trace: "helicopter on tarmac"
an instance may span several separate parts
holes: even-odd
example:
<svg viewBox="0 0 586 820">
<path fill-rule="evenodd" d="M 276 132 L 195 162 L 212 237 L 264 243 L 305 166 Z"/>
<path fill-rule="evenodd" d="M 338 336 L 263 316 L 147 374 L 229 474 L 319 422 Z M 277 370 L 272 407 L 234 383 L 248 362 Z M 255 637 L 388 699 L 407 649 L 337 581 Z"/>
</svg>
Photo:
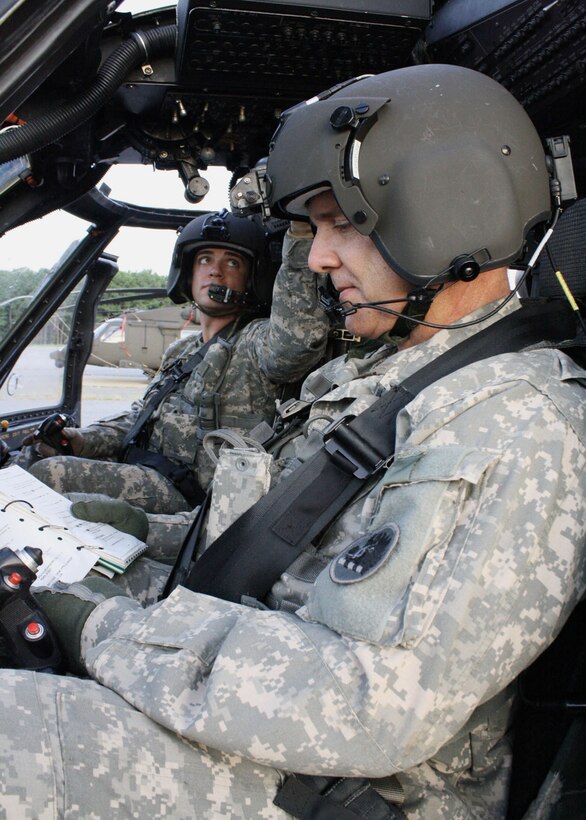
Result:
<svg viewBox="0 0 586 820">
<path fill-rule="evenodd" d="M 158 368 L 164 353 L 172 342 L 198 330 L 197 310 L 173 305 L 147 309 L 126 311 L 120 315 L 107 319 L 99 324 L 94 331 L 91 354 L 86 364 L 102 367 L 139 368 L 148 376 L 152 376 Z M 51 352 L 50 357 L 60 369 L 64 367 L 67 354 L 67 345 Z"/>
</svg>

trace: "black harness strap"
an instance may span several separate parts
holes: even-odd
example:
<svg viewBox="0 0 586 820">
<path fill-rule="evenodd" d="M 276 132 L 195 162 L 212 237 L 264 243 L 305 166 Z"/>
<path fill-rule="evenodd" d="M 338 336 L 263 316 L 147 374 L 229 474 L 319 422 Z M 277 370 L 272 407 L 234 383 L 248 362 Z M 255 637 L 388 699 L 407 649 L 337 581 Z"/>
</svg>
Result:
<svg viewBox="0 0 586 820">
<path fill-rule="evenodd" d="M 378 399 L 370 408 L 356 417 L 342 417 L 324 432 L 324 447 L 287 477 L 231 525 L 195 562 L 185 584 L 189 589 L 240 603 L 243 595 L 260 600 L 266 596 L 275 581 L 302 551 L 365 485 L 366 481 L 388 462 L 394 451 L 397 413 L 423 388 L 470 363 L 499 354 L 518 350 L 545 340 L 555 344 L 574 337 L 576 331 L 573 313 L 564 302 L 529 302 L 521 309 L 497 322 L 448 351 Z"/>
<path fill-rule="evenodd" d="M 405 820 L 405 815 L 395 806 L 388 802 L 376 791 L 366 778 L 336 778 L 296 774 L 288 776 L 273 800 L 274 804 L 300 820 L 355 820 L 360 817 L 366 820 Z"/>
<path fill-rule="evenodd" d="M 139 445 L 139 440 L 144 429 L 150 418 L 166 397 L 174 391 L 178 385 L 185 381 L 191 374 L 195 368 L 203 359 L 209 348 L 220 338 L 225 338 L 233 329 L 233 322 L 223 328 L 209 340 L 192 356 L 183 363 L 173 365 L 166 373 L 158 387 L 153 393 L 143 408 L 132 427 L 126 434 L 121 446 L 120 462 L 125 462 L 131 445 Z"/>
<path fill-rule="evenodd" d="M 192 564 L 192 559 L 198 545 L 204 522 L 211 502 L 212 488 L 210 485 L 204 498 L 199 507 L 184 539 L 170 574 L 169 575 L 162 593 L 159 600 L 165 599 L 178 585 L 184 585 Z"/>
</svg>

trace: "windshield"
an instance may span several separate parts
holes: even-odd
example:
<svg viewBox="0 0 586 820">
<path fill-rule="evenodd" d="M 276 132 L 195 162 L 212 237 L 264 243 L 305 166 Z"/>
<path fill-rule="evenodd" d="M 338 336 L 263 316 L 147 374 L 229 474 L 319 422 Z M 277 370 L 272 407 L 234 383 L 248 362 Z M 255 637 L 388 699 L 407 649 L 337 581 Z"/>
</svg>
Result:
<svg viewBox="0 0 586 820">
<path fill-rule="evenodd" d="M 181 306 L 175 306 L 169 329 L 156 318 L 132 328 L 132 334 L 123 336 L 122 327 L 109 331 L 111 338 L 96 340 L 84 374 L 82 422 L 86 423 L 127 407 L 144 392 L 145 382 L 157 368 L 166 347 L 177 338 L 197 328 L 189 318 L 181 316 Z M 53 275 L 59 260 L 87 236 L 91 224 L 61 210 L 11 230 L 0 238 L 0 343 L 4 342 L 9 332 L 35 299 L 43 283 Z M 149 229 L 124 226 L 104 250 L 117 259 L 118 271 L 97 307 L 95 326 L 133 310 L 170 306 L 165 293 L 167 275 L 177 236 L 175 229 Z M 47 408 L 58 405 L 63 395 L 67 350 L 72 337 L 72 323 L 86 279 L 76 285 L 27 345 L 0 388 L 0 409 L 4 415 L 37 407 Z M 114 165 L 104 178 L 112 199 L 154 209 L 159 208 L 185 211 L 190 207 L 184 197 L 184 187 L 176 171 L 153 170 L 150 165 Z M 228 205 L 229 171 L 216 165 L 205 172 L 211 190 L 197 210 L 217 210 Z M 139 301 L 128 301 L 129 288 L 156 288 L 160 294 L 155 298 L 136 297 Z"/>
<path fill-rule="evenodd" d="M 0 238 L 0 342 L 24 312 L 39 289 L 56 265 L 85 234 L 88 226 L 81 220 L 63 212 L 54 212 L 41 219 L 14 229 Z"/>
<path fill-rule="evenodd" d="M 45 279 L 70 246 L 83 238 L 89 227 L 88 223 L 63 211 L 58 211 L 14 229 L 0 238 L 0 342 L 22 314 Z M 155 171 L 150 166 L 138 165 L 113 166 L 104 178 L 111 191 L 111 198 L 144 206 L 183 209 L 188 207 L 183 194 L 184 189 L 177 172 Z M 108 252 L 118 256 L 119 270 L 134 272 L 150 271 L 163 276 L 167 275 L 176 237 L 175 231 L 123 227 L 108 248 Z M 210 192 L 200 207 L 216 211 L 228 205 L 228 187 L 230 174 L 224 167 L 211 167 L 205 172 L 210 184 Z M 55 343 L 62 343 L 59 337 Z"/>
<path fill-rule="evenodd" d="M 103 179 L 110 190 L 110 198 L 143 206 L 184 210 L 191 207 L 207 210 L 217 210 L 229 206 L 228 190 L 231 174 L 224 166 L 210 166 L 201 174 L 210 184 L 209 192 L 198 206 L 189 205 L 184 196 L 185 187 L 178 173 L 172 170 L 155 170 L 151 165 L 129 164 L 112 166 Z"/>
</svg>

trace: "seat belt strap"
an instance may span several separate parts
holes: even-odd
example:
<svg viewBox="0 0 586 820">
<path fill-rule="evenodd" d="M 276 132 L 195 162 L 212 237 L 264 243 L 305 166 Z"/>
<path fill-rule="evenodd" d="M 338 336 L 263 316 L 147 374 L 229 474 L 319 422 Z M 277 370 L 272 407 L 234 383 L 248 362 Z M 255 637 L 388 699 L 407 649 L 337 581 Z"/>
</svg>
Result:
<svg viewBox="0 0 586 820">
<path fill-rule="evenodd" d="M 177 463 L 159 453 L 154 452 L 132 445 L 127 448 L 125 464 L 138 465 L 150 468 L 169 481 L 183 496 L 192 508 L 201 503 L 205 494 L 192 470 L 186 465 Z"/>
<path fill-rule="evenodd" d="M 164 600 L 177 586 L 185 584 L 199 540 L 201 536 L 205 519 L 210 506 L 212 493 L 212 486 L 210 486 L 193 519 L 182 544 L 173 567 L 168 577 L 164 588 L 158 600 Z"/>
<path fill-rule="evenodd" d="M 356 820 L 361 817 L 365 820 L 405 820 L 405 814 L 397 807 L 388 802 L 365 778 L 337 778 L 296 774 L 291 774 L 285 779 L 284 783 L 279 789 L 273 803 L 298 820 Z"/>
<path fill-rule="evenodd" d="M 185 585 L 190 589 L 239 603 L 243 595 L 262 601 L 276 580 L 303 550 L 337 515 L 375 473 L 388 463 L 394 452 L 397 413 L 422 389 L 445 376 L 475 361 L 512 351 L 546 340 L 554 343 L 573 338 L 576 332 L 575 319 L 566 303 L 529 302 L 523 307 L 456 346 L 386 393 L 364 412 L 355 417 L 343 417 L 326 429 L 322 448 L 256 503 L 211 544 L 193 565 Z"/>
</svg>

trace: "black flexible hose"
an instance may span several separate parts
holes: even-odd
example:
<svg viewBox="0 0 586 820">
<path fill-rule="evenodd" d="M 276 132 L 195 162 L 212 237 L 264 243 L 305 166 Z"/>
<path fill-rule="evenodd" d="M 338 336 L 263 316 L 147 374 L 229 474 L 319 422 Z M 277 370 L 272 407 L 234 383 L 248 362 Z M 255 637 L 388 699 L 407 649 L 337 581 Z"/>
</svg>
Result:
<svg viewBox="0 0 586 820">
<path fill-rule="evenodd" d="M 169 25 L 158 28 L 142 31 L 133 39 L 127 40 L 110 55 L 100 68 L 91 87 L 75 100 L 64 104 L 33 121 L 5 132 L 0 132 L 0 163 L 4 163 L 28 153 L 35 152 L 65 135 L 84 122 L 103 106 L 121 84 L 130 70 L 145 61 L 166 52 L 174 50 L 177 31 L 177 26 Z M 146 49 L 140 45 L 141 39 Z"/>
</svg>

